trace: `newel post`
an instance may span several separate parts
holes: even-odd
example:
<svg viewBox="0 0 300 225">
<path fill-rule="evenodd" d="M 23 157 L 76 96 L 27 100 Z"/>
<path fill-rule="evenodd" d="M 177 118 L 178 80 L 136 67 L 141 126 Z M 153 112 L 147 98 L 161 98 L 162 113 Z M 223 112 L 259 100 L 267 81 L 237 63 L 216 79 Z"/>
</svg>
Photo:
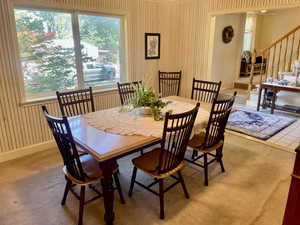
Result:
<svg viewBox="0 0 300 225">
<path fill-rule="evenodd" d="M 254 70 L 254 66 L 256 62 L 256 59 L 257 53 L 255 48 L 254 50 L 251 57 L 251 69 L 249 82 L 248 89 L 248 95 L 250 98 L 250 93 L 252 89 L 253 84 Z"/>
</svg>

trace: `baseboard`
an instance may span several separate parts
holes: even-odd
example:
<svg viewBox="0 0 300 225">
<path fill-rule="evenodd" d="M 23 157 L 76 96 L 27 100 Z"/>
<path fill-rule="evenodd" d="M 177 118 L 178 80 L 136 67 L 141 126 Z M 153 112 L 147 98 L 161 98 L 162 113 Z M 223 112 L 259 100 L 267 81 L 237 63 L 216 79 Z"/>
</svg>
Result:
<svg viewBox="0 0 300 225">
<path fill-rule="evenodd" d="M 28 146 L 14 150 L 2 153 L 0 153 L 0 163 L 15 159 L 29 155 L 56 147 L 56 145 L 55 141 L 47 141 L 49 142 L 45 142 L 33 145 Z"/>
</svg>

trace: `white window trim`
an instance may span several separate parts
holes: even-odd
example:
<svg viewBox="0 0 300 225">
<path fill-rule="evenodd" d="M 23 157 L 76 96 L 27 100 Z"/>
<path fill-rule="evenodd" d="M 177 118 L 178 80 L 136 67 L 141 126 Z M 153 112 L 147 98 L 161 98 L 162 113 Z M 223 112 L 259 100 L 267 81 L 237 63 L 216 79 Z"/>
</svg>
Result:
<svg viewBox="0 0 300 225">
<path fill-rule="evenodd" d="M 124 82 L 128 80 L 128 62 L 127 23 L 129 15 L 128 13 L 123 11 L 117 10 L 103 10 L 99 11 L 95 10 L 76 10 L 65 8 L 59 8 L 36 5 L 28 4 L 19 4 L 15 2 L 10 4 L 10 12 L 11 28 L 13 32 L 13 39 L 15 58 L 17 67 L 17 79 L 20 91 L 20 105 L 34 104 L 40 102 L 52 100 L 56 98 L 56 93 L 52 92 L 36 94 L 32 97 L 28 98 L 26 96 L 24 78 L 19 50 L 19 46 L 15 21 L 14 9 L 21 9 L 34 10 L 47 11 L 67 13 L 71 13 L 74 45 L 75 57 L 75 61 L 77 73 L 80 73 L 80 80 L 78 80 L 78 88 L 76 89 L 84 88 L 82 63 L 81 62 L 80 38 L 79 31 L 78 19 L 78 15 L 90 15 L 106 17 L 119 18 L 120 20 L 120 52 L 119 56 L 120 68 L 120 81 Z M 95 93 L 100 93 L 104 92 L 113 91 L 117 89 L 116 84 L 109 85 L 104 85 L 92 87 Z M 79 40 L 74 40 L 78 37 Z"/>
<path fill-rule="evenodd" d="M 32 99 L 28 99 L 24 102 L 22 102 L 21 101 L 20 106 L 24 106 L 24 107 L 28 106 L 44 104 L 52 102 L 56 102 L 57 100 L 57 98 L 56 93 L 55 95 L 51 95 L 38 98 Z M 107 94 L 111 95 L 118 92 L 118 91 L 117 87 L 111 87 L 113 88 L 109 88 L 93 89 L 93 95 L 107 95 Z"/>
</svg>

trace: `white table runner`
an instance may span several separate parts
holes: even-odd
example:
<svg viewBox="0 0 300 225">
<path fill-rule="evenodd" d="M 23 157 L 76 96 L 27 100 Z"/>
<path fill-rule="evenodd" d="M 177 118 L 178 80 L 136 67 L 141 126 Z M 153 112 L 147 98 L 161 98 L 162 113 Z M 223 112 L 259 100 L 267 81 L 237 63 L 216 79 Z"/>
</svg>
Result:
<svg viewBox="0 0 300 225">
<path fill-rule="evenodd" d="M 157 137 L 159 138 L 163 136 L 162 135 L 164 123 L 163 121 L 155 121 L 152 116 L 145 116 L 137 114 L 135 111 L 124 112 L 121 111 L 121 107 L 115 108 L 99 111 L 83 115 L 84 120 L 91 126 L 98 129 L 111 133 L 122 135 L 137 135 Z M 172 110 L 174 114 L 181 113 L 188 111 L 194 108 L 196 104 L 186 103 L 181 101 L 171 100 L 171 103 L 166 106 L 163 110 L 164 111 Z M 200 107 L 195 123 L 193 133 L 196 134 L 200 133 L 201 130 L 206 127 L 209 118 L 210 112 L 204 109 Z"/>
</svg>

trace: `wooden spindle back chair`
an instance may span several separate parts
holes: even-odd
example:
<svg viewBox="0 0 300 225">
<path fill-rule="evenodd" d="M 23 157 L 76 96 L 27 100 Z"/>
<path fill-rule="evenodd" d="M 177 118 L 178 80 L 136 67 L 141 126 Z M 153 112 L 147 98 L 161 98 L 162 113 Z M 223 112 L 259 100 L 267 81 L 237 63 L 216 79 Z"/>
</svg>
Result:
<svg viewBox="0 0 300 225">
<path fill-rule="evenodd" d="M 214 99 L 218 96 L 221 86 L 222 82 L 214 82 L 210 81 L 196 80 L 194 77 L 193 79 L 192 90 L 191 99 L 196 99 L 194 100 L 210 103 L 212 103 Z"/>
<path fill-rule="evenodd" d="M 67 117 L 80 115 L 95 111 L 92 88 L 90 86 L 89 88 L 77 90 L 61 92 L 57 91 L 56 93 L 60 108 L 62 116 L 67 116 Z"/>
<path fill-rule="evenodd" d="M 207 127 L 205 132 L 194 136 L 189 142 L 188 146 L 194 150 L 192 160 L 186 159 L 188 161 L 205 169 L 205 181 L 204 183 L 207 187 L 208 183 L 208 165 L 215 161 L 215 160 L 219 162 L 223 173 L 225 171 L 222 159 L 223 154 L 222 154 L 224 142 L 224 136 L 226 125 L 234 103 L 235 98 L 237 93 L 235 92 L 233 96 L 229 97 L 215 98 L 213 102 L 211 111 Z M 200 164 L 196 161 L 201 158 L 204 157 L 204 163 Z M 212 156 L 214 158 L 208 162 L 208 156 Z M 204 153 L 197 157 L 197 152 Z M 211 152 L 216 150 L 216 154 L 212 154 Z"/>
<path fill-rule="evenodd" d="M 103 196 L 100 191 L 95 188 L 94 184 L 100 181 L 103 177 L 102 172 L 98 164 L 100 164 L 92 156 L 88 154 L 80 156 L 75 145 L 67 117 L 59 118 L 54 117 L 48 114 L 47 108 L 45 106 L 41 106 L 45 117 L 54 137 L 63 160 L 64 164 L 63 172 L 65 173 L 66 183 L 65 189 L 61 205 L 65 205 L 66 199 L 70 190 L 80 202 L 79 208 L 79 212 L 78 225 L 83 225 L 83 215 L 84 205 Z M 112 171 L 116 185 L 116 189 L 118 190 L 122 204 L 125 204 L 117 172 L 118 166 L 116 162 L 112 167 Z M 97 195 L 86 201 L 85 198 L 85 194 L 86 186 L 89 186 Z M 74 185 L 80 185 L 80 194 L 78 195 L 73 188 Z"/>
<path fill-rule="evenodd" d="M 222 99 L 215 99 L 213 102 L 212 108 L 208 124 L 206 128 L 205 136 L 204 140 L 203 149 L 208 149 L 214 146 L 221 141 L 224 140 L 224 135 L 227 122 L 233 106 L 235 99 L 237 93 L 235 92 L 233 96 L 226 99 L 226 96 Z"/>
<path fill-rule="evenodd" d="M 169 190 L 177 184 L 181 183 L 184 193 L 186 198 L 190 198 L 182 176 L 181 171 L 184 165 L 184 157 L 197 114 L 199 109 L 200 104 L 197 103 L 196 107 L 190 111 L 184 113 L 171 115 L 167 112 L 165 118 L 163 134 L 160 148 L 156 148 L 132 160 L 134 167 L 131 182 L 129 193 L 129 196 L 132 196 L 133 188 L 135 183 L 160 197 L 160 218 L 164 220 L 164 193 Z M 137 169 L 140 169 L 155 179 L 153 182 L 147 186 L 137 181 L 136 180 Z M 168 187 L 164 188 L 163 182 L 165 177 L 172 177 L 177 181 Z M 159 192 L 154 191 L 151 187 L 159 182 Z M 173 174 L 177 173 L 177 177 Z"/>
<path fill-rule="evenodd" d="M 173 114 L 166 113 L 164 128 L 161 145 L 161 151 L 159 159 L 158 174 L 163 174 L 168 172 L 172 170 L 178 166 L 184 159 L 184 157 L 188 143 L 194 124 L 200 106 L 199 102 L 194 109 L 190 111 L 184 113 L 171 115 Z M 165 154 L 165 150 L 166 151 L 171 154 Z"/>
<path fill-rule="evenodd" d="M 85 178 L 85 176 L 81 163 L 77 149 L 77 148 L 73 140 L 73 139 L 70 127 L 68 121 L 67 117 L 59 118 L 54 117 L 48 114 L 48 112 L 45 106 L 41 106 L 44 113 L 44 115 L 51 130 L 54 138 L 56 142 L 61 155 L 65 166 L 66 166 L 67 170 L 70 175 L 83 182 Z"/>
<path fill-rule="evenodd" d="M 133 81 L 135 82 L 119 83 L 119 82 L 117 83 L 120 99 L 122 105 L 126 105 L 131 103 L 131 101 L 135 96 L 136 95 L 134 87 L 136 86 L 141 87 L 142 85 L 142 81 Z"/>
<path fill-rule="evenodd" d="M 173 96 L 179 96 L 181 79 L 182 71 L 176 72 L 165 72 L 159 71 L 159 93 L 160 93 L 162 97 Z"/>
</svg>

